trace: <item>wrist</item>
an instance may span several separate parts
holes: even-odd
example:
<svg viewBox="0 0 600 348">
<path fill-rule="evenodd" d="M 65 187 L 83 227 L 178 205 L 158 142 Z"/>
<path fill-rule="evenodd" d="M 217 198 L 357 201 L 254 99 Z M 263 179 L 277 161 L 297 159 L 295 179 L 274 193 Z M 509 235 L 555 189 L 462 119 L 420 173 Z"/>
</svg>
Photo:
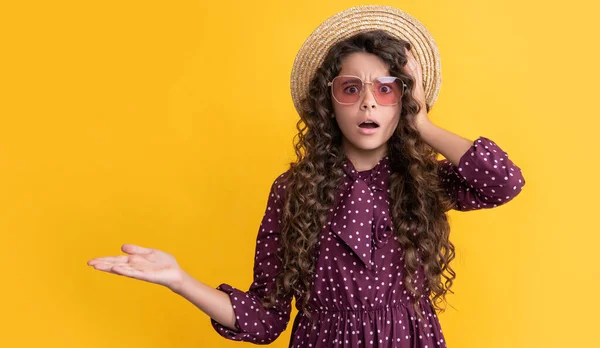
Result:
<svg viewBox="0 0 600 348">
<path fill-rule="evenodd" d="M 180 293 L 184 287 L 189 278 L 189 276 L 186 272 L 181 269 L 179 269 L 177 273 L 177 276 L 172 281 L 167 284 L 167 287 L 172 291 L 176 293 Z"/>
<path fill-rule="evenodd" d="M 415 128 L 421 133 L 428 127 L 430 127 L 432 124 L 429 119 L 426 112 L 422 111 L 415 116 L 414 121 Z"/>
</svg>

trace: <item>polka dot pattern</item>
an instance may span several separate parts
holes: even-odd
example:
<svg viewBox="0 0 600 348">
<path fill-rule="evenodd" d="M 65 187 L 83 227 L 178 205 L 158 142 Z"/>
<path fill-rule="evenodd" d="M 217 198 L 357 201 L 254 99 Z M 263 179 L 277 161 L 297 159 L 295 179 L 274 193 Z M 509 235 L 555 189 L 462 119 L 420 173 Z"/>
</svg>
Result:
<svg viewBox="0 0 600 348">
<path fill-rule="evenodd" d="M 389 157 L 386 156 L 378 162 L 376 166 L 369 171 L 357 172 L 349 160 L 344 165 L 345 176 L 344 189 L 340 196 L 333 214 L 333 220 L 331 224 L 331 230 L 351 248 L 354 253 L 369 271 L 374 266 L 372 249 L 385 245 L 393 230 L 393 224 L 388 216 L 389 208 L 389 177 L 391 173 L 389 165 Z"/>
<path fill-rule="evenodd" d="M 440 179 L 447 193 L 454 201 L 456 210 L 465 211 L 497 207 L 510 201 L 519 193 L 525 184 L 521 170 L 508 158 L 508 154 L 487 138 L 480 137 L 474 141 L 472 146 L 461 158 L 457 167 L 447 160 L 440 161 L 439 172 Z"/>
<path fill-rule="evenodd" d="M 277 308 L 267 310 L 262 307 L 259 299 L 263 297 L 275 287 L 276 276 L 281 268 L 281 263 L 275 255 L 281 250 L 279 236 L 281 221 L 281 215 L 283 207 L 283 193 L 286 187 L 283 181 L 286 172 L 274 181 L 271 187 L 266 210 L 260 226 L 256 241 L 254 265 L 254 280 L 248 291 L 243 291 L 225 283 L 219 285 L 217 289 L 223 291 L 229 295 L 236 317 L 235 330 L 231 330 L 211 318 L 212 327 L 224 337 L 236 341 L 245 341 L 257 344 L 267 344 L 275 340 L 287 326 L 290 318 L 292 296 L 278 302 Z"/>
<path fill-rule="evenodd" d="M 406 289 L 404 283 L 403 253 L 393 232 L 393 225 L 390 219 L 389 177 L 391 173 L 388 157 L 383 157 L 373 169 L 357 172 L 350 161 L 346 161 L 344 168 L 345 176 L 338 193 L 338 200 L 320 234 L 315 269 L 308 309 L 316 320 L 312 321 L 301 312 L 294 319 L 289 347 L 382 347 L 421 348 L 446 347 L 446 343 L 436 314 L 428 297 L 420 297 L 418 309 L 424 319 L 418 318 L 411 304 L 414 297 Z M 280 249 L 278 236 L 285 183 L 285 172 L 272 185 L 266 211 L 258 233 L 255 256 L 254 281 L 248 291 L 240 291 L 224 283 L 217 288 L 229 294 L 236 314 L 236 330 L 232 330 L 212 320 L 213 327 L 222 336 L 233 340 L 264 344 L 274 341 L 287 326 L 290 318 L 291 297 L 279 303 L 276 309 L 266 310 L 259 305 L 258 298 L 274 286 L 275 277 L 281 266 L 274 254 Z M 455 204 L 455 208 L 462 211 L 495 207 L 508 202 L 519 193 L 525 182 L 520 170 L 499 147 L 487 138 L 479 137 L 461 158 L 457 166 L 446 160 L 439 161 L 440 182 Z M 415 273 L 413 286 L 428 291 L 422 265 Z"/>
</svg>

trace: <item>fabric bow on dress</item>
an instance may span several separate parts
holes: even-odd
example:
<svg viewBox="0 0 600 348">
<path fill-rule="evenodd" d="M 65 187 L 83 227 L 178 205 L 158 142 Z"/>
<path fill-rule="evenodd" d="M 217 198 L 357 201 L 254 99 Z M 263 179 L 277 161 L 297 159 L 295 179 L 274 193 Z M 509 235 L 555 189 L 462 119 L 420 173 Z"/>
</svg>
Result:
<svg viewBox="0 0 600 348">
<path fill-rule="evenodd" d="M 359 172 L 355 169 L 351 161 L 347 159 L 343 167 L 346 174 L 352 182 L 345 181 L 346 187 L 342 189 L 331 223 L 331 230 L 347 244 L 369 270 L 373 268 L 373 250 L 384 246 L 392 234 L 393 224 L 389 215 L 389 204 L 387 191 L 389 186 L 390 169 L 388 156 L 384 156 L 371 170 Z"/>
</svg>

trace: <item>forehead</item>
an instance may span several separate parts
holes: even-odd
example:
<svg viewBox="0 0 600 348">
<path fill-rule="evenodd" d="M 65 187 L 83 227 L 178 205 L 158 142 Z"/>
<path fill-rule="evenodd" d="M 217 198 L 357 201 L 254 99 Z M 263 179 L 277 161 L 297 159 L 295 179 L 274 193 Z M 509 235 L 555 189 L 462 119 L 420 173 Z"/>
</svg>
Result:
<svg viewBox="0 0 600 348">
<path fill-rule="evenodd" d="M 348 55 L 341 60 L 341 68 L 339 75 L 351 75 L 358 76 L 362 78 L 367 78 L 388 75 L 389 71 L 387 64 L 379 57 L 373 54 L 361 52 Z"/>
</svg>

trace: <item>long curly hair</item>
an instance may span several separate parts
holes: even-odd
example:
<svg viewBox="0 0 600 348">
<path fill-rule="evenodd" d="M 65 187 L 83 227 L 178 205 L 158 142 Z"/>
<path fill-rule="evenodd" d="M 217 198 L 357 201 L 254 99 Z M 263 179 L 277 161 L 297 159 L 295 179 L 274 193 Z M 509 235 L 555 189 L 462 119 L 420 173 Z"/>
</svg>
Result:
<svg viewBox="0 0 600 348">
<path fill-rule="evenodd" d="M 407 89 L 402 98 L 400 120 L 396 130 L 387 143 L 392 173 L 390 179 L 391 211 L 395 234 L 404 253 L 405 267 L 404 286 L 414 295 L 413 306 L 419 317 L 418 300 L 424 296 L 431 296 L 434 308 L 442 312 L 446 309 L 439 304 L 446 301 L 445 297 L 455 278 L 455 273 L 449 265 L 455 254 L 454 246 L 449 240 L 449 225 L 446 213 L 453 205 L 441 187 L 438 177 L 437 152 L 422 140 L 413 122 L 416 114 L 420 111 L 419 103 L 411 96 L 416 81 L 402 69 L 408 61 L 404 49 L 410 49 L 410 43 L 393 37 L 383 31 L 375 30 L 354 35 L 332 46 L 310 83 L 308 96 L 301 102 L 300 119 L 296 126 L 299 133 L 293 138 L 297 160 L 291 164 L 284 179 L 287 191 L 282 218 L 280 259 L 282 263 L 282 268 L 276 278 L 276 287 L 263 301 L 264 306 L 273 306 L 276 298 L 295 295 L 301 306 L 303 314 L 309 317 L 308 305 L 318 251 L 319 234 L 325 226 L 343 177 L 342 164 L 347 158 L 342 149 L 342 133 L 334 118 L 331 95 L 326 83 L 339 74 L 344 57 L 357 52 L 366 52 L 380 57 L 388 66 L 390 75 L 398 77 L 407 84 Z M 414 275 L 420 264 L 424 267 L 426 286 L 418 289 L 414 286 Z"/>
</svg>

